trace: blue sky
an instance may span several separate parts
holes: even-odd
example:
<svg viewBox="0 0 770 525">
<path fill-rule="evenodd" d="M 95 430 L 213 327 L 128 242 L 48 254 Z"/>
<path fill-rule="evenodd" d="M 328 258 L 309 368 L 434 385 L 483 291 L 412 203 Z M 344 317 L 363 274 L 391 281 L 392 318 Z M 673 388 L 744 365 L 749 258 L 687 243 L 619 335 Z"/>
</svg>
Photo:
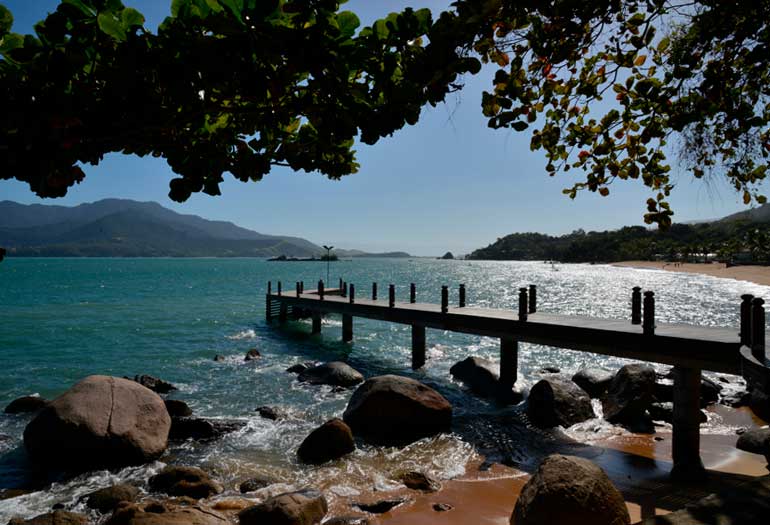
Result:
<svg viewBox="0 0 770 525">
<path fill-rule="evenodd" d="M 466 88 L 436 108 L 424 108 L 419 124 L 406 128 L 373 146 L 358 145 L 359 173 L 333 182 L 318 174 L 276 169 L 261 182 L 244 184 L 226 176 L 221 196 L 193 195 L 186 203 L 178 204 L 167 198 L 168 182 L 174 175 L 163 160 L 111 154 L 98 167 L 84 166 L 87 178 L 64 198 L 42 200 L 34 196 L 25 185 L 14 181 L 0 181 L 0 198 L 27 203 L 74 205 L 110 197 L 155 201 L 180 212 L 229 221 L 264 233 L 297 235 L 318 243 L 372 251 L 403 250 L 419 255 L 433 255 L 451 251 L 464 254 L 511 232 L 536 231 L 554 234 L 567 233 L 575 229 L 602 230 L 641 223 L 649 192 L 637 181 L 613 183 L 608 199 L 584 192 L 573 201 L 560 192 L 574 181 L 567 173 L 550 179 L 544 171 L 544 153 L 529 151 L 529 133 L 488 129 L 480 108 L 481 91 L 490 85 L 492 67 L 475 77 L 466 79 Z M 674 176 L 677 186 L 671 201 L 679 221 L 714 218 L 743 209 L 739 197 L 722 180 L 696 181 L 683 172 Z M 365 24 L 406 6 L 429 7 L 438 14 L 450 1 L 432 0 L 351 0 L 345 7 L 356 12 Z M 31 32 L 33 24 L 57 7 L 58 0 L 0 0 L 15 16 L 14 32 Z M 124 0 L 124 4 L 137 8 L 147 17 L 148 27 L 153 28 L 169 13 L 170 0 Z"/>
</svg>

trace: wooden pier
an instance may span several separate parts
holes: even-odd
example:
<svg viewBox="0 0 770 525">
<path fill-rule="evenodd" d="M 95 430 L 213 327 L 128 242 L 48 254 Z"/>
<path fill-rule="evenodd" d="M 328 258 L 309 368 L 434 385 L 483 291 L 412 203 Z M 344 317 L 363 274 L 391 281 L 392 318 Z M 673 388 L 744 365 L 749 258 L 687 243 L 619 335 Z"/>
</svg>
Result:
<svg viewBox="0 0 770 525">
<path fill-rule="evenodd" d="M 765 350 L 766 335 L 764 301 L 744 294 L 740 308 L 740 332 L 727 328 L 655 323 L 655 293 L 635 287 L 631 293 L 630 320 L 609 319 L 551 314 L 537 311 L 537 286 L 519 288 L 518 310 L 467 307 L 465 285 L 460 285 L 457 305 L 449 306 L 447 286 L 442 287 L 441 304 L 417 303 L 415 285 L 410 284 L 408 302 L 396 302 L 395 286 L 390 284 L 387 298 L 378 298 L 377 284 L 373 282 L 370 297 L 356 297 L 356 287 L 340 280 L 338 288 L 326 289 L 320 280 L 317 289 L 305 291 L 303 282 L 296 283 L 296 290 L 285 292 L 279 282 L 275 293 L 270 282 L 266 298 L 266 316 L 268 321 L 312 317 L 312 333 L 321 333 L 321 319 L 324 314 L 340 314 L 342 318 L 342 340 L 348 342 L 353 340 L 353 317 L 359 317 L 410 325 L 412 332 L 412 367 L 417 370 L 426 363 L 426 328 L 500 338 L 500 384 L 512 389 L 517 378 L 519 342 L 523 342 L 669 365 L 674 367 L 673 476 L 685 478 L 699 477 L 704 473 L 699 451 L 700 382 L 702 370 L 745 376 L 750 384 L 770 393 L 770 367 Z"/>
</svg>

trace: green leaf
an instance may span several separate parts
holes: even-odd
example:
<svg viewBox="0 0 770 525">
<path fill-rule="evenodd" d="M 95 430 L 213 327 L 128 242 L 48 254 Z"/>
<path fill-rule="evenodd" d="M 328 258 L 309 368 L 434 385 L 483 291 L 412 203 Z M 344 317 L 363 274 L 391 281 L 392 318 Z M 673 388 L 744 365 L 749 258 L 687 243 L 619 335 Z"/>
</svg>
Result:
<svg viewBox="0 0 770 525">
<path fill-rule="evenodd" d="M 337 21 L 342 38 L 347 39 L 353 36 L 360 23 L 358 16 L 354 13 L 349 11 L 344 11 L 337 14 Z"/>
<path fill-rule="evenodd" d="M 0 41 L 0 54 L 6 54 L 11 51 L 18 48 L 23 47 L 24 43 L 24 39 L 22 35 L 14 33 L 7 33 Z"/>
<path fill-rule="evenodd" d="M 98 25 L 101 31 L 118 41 L 125 41 L 126 37 L 126 32 L 121 22 L 111 13 L 100 13 L 97 18 Z"/>
<path fill-rule="evenodd" d="M 243 21 L 242 17 L 243 7 L 243 0 L 219 0 L 219 3 L 227 7 L 233 15 L 239 22 Z"/>
<path fill-rule="evenodd" d="M 188 8 L 191 2 L 190 0 L 172 0 L 171 7 L 171 15 L 174 17 L 179 17 L 186 8 Z"/>
<path fill-rule="evenodd" d="M 429 8 L 421 8 L 414 13 L 419 25 L 419 32 L 423 33 L 427 33 L 431 26 L 432 22 L 432 14 Z"/>
<path fill-rule="evenodd" d="M 521 121 L 517 121 L 512 124 L 513 129 L 517 131 L 523 131 L 528 128 L 528 124 L 525 122 Z"/>
<path fill-rule="evenodd" d="M 670 39 L 669 37 L 665 37 L 658 43 L 657 47 L 657 51 L 661 53 L 665 51 L 669 47 L 670 43 Z"/>
<path fill-rule="evenodd" d="M 91 7 L 87 5 L 81 0 L 62 0 L 62 3 L 70 5 L 80 10 L 83 14 L 88 16 L 92 16 L 96 15 L 96 11 Z"/>
<path fill-rule="evenodd" d="M 0 4 L 0 37 L 6 35 L 10 30 L 12 26 L 13 22 L 13 17 L 11 12 L 4 6 Z"/>
<path fill-rule="evenodd" d="M 123 27 L 127 30 L 135 26 L 143 26 L 145 22 L 145 18 L 140 12 L 133 8 L 127 8 L 123 10 L 121 15 L 122 23 Z"/>
</svg>

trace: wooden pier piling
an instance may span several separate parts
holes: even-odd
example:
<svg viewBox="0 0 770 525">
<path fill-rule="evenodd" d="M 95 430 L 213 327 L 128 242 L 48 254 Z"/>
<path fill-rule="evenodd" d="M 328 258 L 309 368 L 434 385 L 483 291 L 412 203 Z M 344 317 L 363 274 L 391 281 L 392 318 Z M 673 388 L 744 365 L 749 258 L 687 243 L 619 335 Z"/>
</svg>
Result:
<svg viewBox="0 0 770 525">
<path fill-rule="evenodd" d="M 391 309 L 395 306 L 395 285 L 390 283 L 389 288 L 389 292 L 388 305 Z"/>
<path fill-rule="evenodd" d="M 343 342 L 349 342 L 353 340 L 353 319 L 352 315 L 346 314 L 342 314 L 342 338 Z"/>
<path fill-rule="evenodd" d="M 377 284 L 378 283 L 374 282 L 372 284 L 372 301 L 377 300 Z"/>
<path fill-rule="evenodd" d="M 410 301 L 409 299 L 410 304 L 412 304 L 416 303 L 416 287 L 415 283 L 410 283 Z"/>
<path fill-rule="evenodd" d="M 412 362 L 411 366 L 414 371 L 424 366 L 426 361 L 426 330 L 424 325 L 413 324 L 411 327 Z"/>
<path fill-rule="evenodd" d="M 527 321 L 528 317 L 528 293 L 526 287 L 519 288 L 519 298 L 518 313 L 518 317 L 520 321 Z"/>
<path fill-rule="evenodd" d="M 643 333 L 646 335 L 654 335 L 655 331 L 655 305 L 654 292 L 650 291 L 644 291 L 643 308 Z"/>
<path fill-rule="evenodd" d="M 510 337 L 502 337 L 500 340 L 500 359 L 499 380 L 502 391 L 507 391 L 512 389 L 517 379 L 518 367 L 518 341 Z"/>
<path fill-rule="evenodd" d="M 752 332 L 751 343 L 752 354 L 760 364 L 766 364 L 766 350 L 765 346 L 766 342 L 765 331 L 765 311 L 763 306 L 764 300 L 760 298 L 755 298 L 752 300 L 751 319 L 751 334 Z"/>
<path fill-rule="evenodd" d="M 441 293 L 441 313 L 446 314 L 448 311 L 448 287 L 446 286 L 442 286 Z"/>
<path fill-rule="evenodd" d="M 631 312 L 631 323 L 634 325 L 638 325 L 642 324 L 642 300 L 641 287 L 636 286 L 632 289 Z"/>
<path fill-rule="evenodd" d="M 465 284 L 460 284 L 459 286 L 459 290 L 458 295 L 459 293 L 458 306 L 463 309 L 466 305 L 466 291 Z"/>
<path fill-rule="evenodd" d="M 706 472 L 700 457 L 700 404 L 701 370 L 682 366 L 674 366 L 674 377 L 673 401 L 674 409 L 673 419 L 672 456 L 674 466 L 671 472 L 673 478 L 683 480 L 694 480 L 701 479 Z"/>
<path fill-rule="evenodd" d="M 529 309 L 528 313 L 532 314 L 537 312 L 537 289 L 536 285 L 532 284 L 529 287 Z"/>
</svg>

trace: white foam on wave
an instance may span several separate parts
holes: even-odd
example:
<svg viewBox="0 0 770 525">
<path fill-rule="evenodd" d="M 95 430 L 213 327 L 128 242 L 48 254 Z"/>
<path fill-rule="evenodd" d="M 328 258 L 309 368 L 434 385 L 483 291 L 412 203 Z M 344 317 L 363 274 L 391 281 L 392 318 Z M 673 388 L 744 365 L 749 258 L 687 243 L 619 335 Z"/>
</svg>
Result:
<svg viewBox="0 0 770 525">
<path fill-rule="evenodd" d="M 247 329 L 239 332 L 235 334 L 224 336 L 230 340 L 235 340 L 256 339 L 257 335 L 254 329 Z"/>
</svg>

